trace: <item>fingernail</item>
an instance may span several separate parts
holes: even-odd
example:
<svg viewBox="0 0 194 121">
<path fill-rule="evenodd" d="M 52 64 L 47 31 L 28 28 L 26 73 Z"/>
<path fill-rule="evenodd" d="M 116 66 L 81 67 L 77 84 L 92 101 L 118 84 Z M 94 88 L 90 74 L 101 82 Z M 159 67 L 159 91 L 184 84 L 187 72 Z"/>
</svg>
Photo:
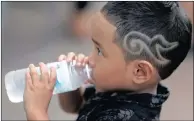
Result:
<svg viewBox="0 0 194 121">
<path fill-rule="evenodd" d="M 32 64 L 30 64 L 29 67 L 34 67 L 34 65 Z"/>
<path fill-rule="evenodd" d="M 65 55 L 61 55 L 59 58 L 59 60 L 63 60 L 64 56 Z"/>
</svg>

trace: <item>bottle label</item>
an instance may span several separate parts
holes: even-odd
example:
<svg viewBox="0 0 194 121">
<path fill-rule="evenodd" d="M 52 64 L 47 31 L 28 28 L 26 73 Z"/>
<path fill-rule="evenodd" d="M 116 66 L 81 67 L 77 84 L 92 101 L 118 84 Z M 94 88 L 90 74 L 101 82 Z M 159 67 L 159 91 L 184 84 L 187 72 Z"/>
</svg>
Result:
<svg viewBox="0 0 194 121">
<path fill-rule="evenodd" d="M 55 94 L 69 91 L 73 91 L 71 82 L 69 78 L 69 72 L 67 66 L 68 66 L 66 62 L 61 62 L 59 63 L 60 62 L 56 63 L 55 68 L 56 66 L 57 78 L 55 86 L 53 93 Z"/>
<path fill-rule="evenodd" d="M 81 86 L 88 77 L 88 72 L 87 74 L 88 69 L 83 68 L 85 67 L 80 68 L 75 66 L 75 61 L 71 62 L 61 61 L 63 62 L 56 62 L 47 64 L 48 69 L 49 68 L 54 67 L 56 68 L 57 78 L 55 86 L 53 93 L 54 94 L 66 92 L 75 90 Z M 40 73 L 40 69 L 36 70 Z M 49 73 L 50 75 L 50 72 Z"/>
</svg>

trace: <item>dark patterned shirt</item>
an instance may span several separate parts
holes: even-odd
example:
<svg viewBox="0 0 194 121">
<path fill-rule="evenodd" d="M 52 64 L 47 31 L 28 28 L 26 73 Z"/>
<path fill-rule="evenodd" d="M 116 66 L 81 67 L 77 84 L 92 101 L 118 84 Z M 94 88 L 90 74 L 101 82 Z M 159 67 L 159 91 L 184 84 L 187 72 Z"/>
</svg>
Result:
<svg viewBox="0 0 194 121">
<path fill-rule="evenodd" d="M 159 84 L 157 89 L 157 93 L 156 95 L 145 93 L 140 94 L 136 94 L 132 92 L 126 91 L 115 91 L 100 93 L 95 93 L 95 89 L 93 88 L 87 88 L 84 95 L 86 102 L 84 105 L 81 109 L 78 116 L 77 121 L 136 121 L 134 120 L 141 121 L 154 121 L 159 120 L 160 113 L 161 111 L 162 105 L 167 99 L 169 95 L 169 92 L 166 87 L 163 86 Z"/>
</svg>

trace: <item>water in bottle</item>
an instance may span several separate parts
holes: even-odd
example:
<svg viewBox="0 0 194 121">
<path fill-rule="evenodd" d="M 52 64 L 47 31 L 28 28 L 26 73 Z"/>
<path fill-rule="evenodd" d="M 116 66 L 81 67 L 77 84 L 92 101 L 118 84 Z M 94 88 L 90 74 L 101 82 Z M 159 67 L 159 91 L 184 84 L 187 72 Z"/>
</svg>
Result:
<svg viewBox="0 0 194 121">
<path fill-rule="evenodd" d="M 55 94 L 72 91 L 77 89 L 78 88 L 83 84 L 85 80 L 91 79 L 91 68 L 87 65 L 84 67 L 77 67 L 75 64 L 77 63 L 74 61 L 70 62 L 62 61 L 63 62 L 58 62 L 48 63 L 47 66 L 48 68 L 53 67 L 57 68 L 56 69 L 57 74 L 57 78 L 53 93 L 54 94 Z M 25 82 L 26 82 L 25 78 L 25 74 L 28 69 L 27 67 L 26 69 L 22 69 L 14 71 L 8 72 L 5 76 L 5 85 L 8 97 L 10 101 L 14 103 L 18 103 L 23 101 L 23 97 L 25 86 Z M 38 67 L 36 67 L 37 72 L 40 74 L 40 68 Z"/>
</svg>

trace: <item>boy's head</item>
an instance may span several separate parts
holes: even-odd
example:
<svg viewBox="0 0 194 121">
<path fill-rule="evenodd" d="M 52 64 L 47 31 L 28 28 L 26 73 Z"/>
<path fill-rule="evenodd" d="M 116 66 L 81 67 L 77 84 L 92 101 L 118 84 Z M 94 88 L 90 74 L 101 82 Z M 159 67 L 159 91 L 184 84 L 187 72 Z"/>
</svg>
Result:
<svg viewBox="0 0 194 121">
<path fill-rule="evenodd" d="M 91 36 L 95 46 L 90 58 L 90 62 L 94 63 L 93 76 L 95 82 L 96 88 L 103 90 L 118 89 L 124 89 L 139 90 L 148 88 L 157 84 L 160 79 L 167 79 L 185 58 L 190 48 L 191 42 L 191 35 L 192 31 L 191 24 L 187 17 L 177 2 L 108 2 L 101 10 L 101 11 L 92 16 L 91 23 Z"/>
</svg>

